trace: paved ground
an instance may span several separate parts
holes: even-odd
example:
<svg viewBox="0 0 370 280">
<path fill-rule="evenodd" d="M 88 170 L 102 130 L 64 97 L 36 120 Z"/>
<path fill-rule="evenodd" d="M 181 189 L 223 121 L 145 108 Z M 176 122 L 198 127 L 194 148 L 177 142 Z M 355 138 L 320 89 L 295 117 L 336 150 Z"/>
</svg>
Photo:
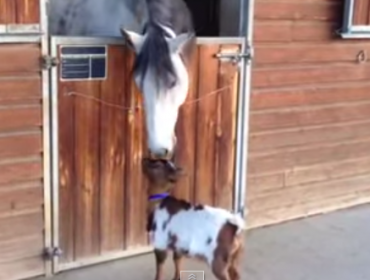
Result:
<svg viewBox="0 0 370 280">
<path fill-rule="evenodd" d="M 338 212 L 260 229 L 250 231 L 247 235 L 247 250 L 244 260 L 242 280 L 251 280 L 370 280 L 370 206 L 364 206 Z M 153 280 L 154 264 L 152 254 L 134 258 L 68 272 L 56 276 L 51 280 Z M 187 269 L 196 270 L 204 270 L 204 265 L 189 261 L 185 264 Z M 171 280 L 172 270 L 172 265 L 169 261 L 165 280 Z M 207 280 L 215 280 L 207 268 L 205 274 Z"/>
</svg>

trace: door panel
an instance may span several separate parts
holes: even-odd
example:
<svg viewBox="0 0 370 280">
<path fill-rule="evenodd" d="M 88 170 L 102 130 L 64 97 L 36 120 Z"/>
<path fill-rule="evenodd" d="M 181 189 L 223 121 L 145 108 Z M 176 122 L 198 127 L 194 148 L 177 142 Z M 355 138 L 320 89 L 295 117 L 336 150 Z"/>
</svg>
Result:
<svg viewBox="0 0 370 280">
<path fill-rule="evenodd" d="M 113 43 L 102 39 L 77 39 L 59 38 L 54 41 L 54 50 L 62 63 L 54 70 L 53 81 L 55 88 L 53 94 L 56 99 L 54 111 L 57 115 L 57 140 L 54 144 L 54 150 L 57 154 L 55 171 L 58 175 L 54 186 L 59 195 L 56 211 L 58 215 L 58 233 L 55 238 L 64 255 L 59 260 L 59 270 L 119 257 L 131 253 L 140 252 L 149 246 L 146 231 L 146 182 L 141 170 L 141 159 L 145 150 L 144 112 L 141 108 L 142 104 L 141 96 L 131 79 L 131 66 L 133 62 L 133 54 L 120 42 Z M 185 168 L 187 174 L 178 184 L 174 191 L 176 195 L 194 202 L 216 205 L 231 209 L 233 204 L 234 188 L 234 166 L 236 111 L 236 102 L 238 95 L 238 67 L 229 62 L 220 61 L 215 55 L 221 51 L 238 52 L 241 46 L 242 38 L 234 41 L 227 39 L 225 44 L 219 39 L 200 39 L 195 54 L 189 65 L 191 83 L 188 97 L 181 109 L 178 123 L 176 129 L 178 137 L 177 158 L 179 165 Z M 73 68 L 73 61 L 61 53 L 61 49 L 67 46 L 77 46 L 106 48 L 106 65 L 101 58 L 97 72 L 106 73 L 106 77 L 94 79 L 87 72 L 82 75 L 62 70 Z"/>
</svg>

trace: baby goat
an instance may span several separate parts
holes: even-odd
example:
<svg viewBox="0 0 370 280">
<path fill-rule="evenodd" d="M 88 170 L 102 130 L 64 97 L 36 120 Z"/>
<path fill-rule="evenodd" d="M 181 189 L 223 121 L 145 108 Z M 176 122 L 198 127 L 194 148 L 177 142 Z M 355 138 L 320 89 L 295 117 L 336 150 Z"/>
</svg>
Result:
<svg viewBox="0 0 370 280">
<path fill-rule="evenodd" d="M 244 220 L 239 216 L 223 209 L 202 205 L 193 205 L 188 202 L 169 195 L 168 191 L 173 187 L 169 186 L 181 175 L 181 169 L 174 167 L 169 161 L 151 160 L 143 160 L 143 167 L 144 173 L 149 179 L 149 206 L 147 230 L 150 234 L 156 260 L 156 280 L 162 280 L 163 267 L 166 260 L 168 251 L 173 251 L 173 258 L 175 266 L 175 273 L 174 280 L 180 280 L 181 261 L 184 257 L 197 258 L 207 262 L 216 278 L 220 280 L 240 280 L 238 269 L 240 258 L 243 253 L 243 230 L 245 229 Z"/>
</svg>

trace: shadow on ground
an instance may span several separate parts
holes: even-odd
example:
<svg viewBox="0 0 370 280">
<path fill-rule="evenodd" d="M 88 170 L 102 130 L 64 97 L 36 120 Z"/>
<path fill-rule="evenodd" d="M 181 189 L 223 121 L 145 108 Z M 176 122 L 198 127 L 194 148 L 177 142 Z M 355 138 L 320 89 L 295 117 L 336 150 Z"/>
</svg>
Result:
<svg viewBox="0 0 370 280">
<path fill-rule="evenodd" d="M 242 279 L 249 280 L 370 280 L 370 206 L 364 206 L 346 210 L 269 227 L 252 230 L 248 232 L 246 238 L 247 248 L 243 262 L 243 270 Z M 108 263 L 62 273 L 52 278 L 52 280 L 145 280 L 154 280 L 154 260 L 152 254 Z M 186 261 L 185 270 L 205 270 L 205 280 L 211 280 L 215 279 L 205 265 L 192 261 Z M 170 258 L 166 266 L 165 280 L 171 280 L 173 271 Z"/>
</svg>

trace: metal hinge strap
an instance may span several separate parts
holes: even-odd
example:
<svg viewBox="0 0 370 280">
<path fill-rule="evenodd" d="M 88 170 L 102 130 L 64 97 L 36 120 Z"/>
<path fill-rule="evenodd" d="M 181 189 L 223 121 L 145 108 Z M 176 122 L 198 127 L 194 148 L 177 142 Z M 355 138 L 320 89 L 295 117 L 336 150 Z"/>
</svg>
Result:
<svg viewBox="0 0 370 280">
<path fill-rule="evenodd" d="M 59 63 L 59 61 L 57 57 L 53 57 L 48 55 L 46 55 L 42 57 L 42 68 L 46 70 L 48 70 L 52 68 L 53 67 L 57 66 Z"/>
<path fill-rule="evenodd" d="M 221 52 L 216 54 L 216 57 L 221 60 L 233 62 L 231 63 L 235 64 L 239 64 L 243 59 L 250 60 L 251 60 L 253 56 L 253 52 L 251 47 L 247 47 L 245 51 L 246 52 Z"/>
<path fill-rule="evenodd" d="M 62 255 L 62 250 L 60 248 L 48 247 L 49 248 L 45 248 L 44 253 L 43 255 L 45 259 L 50 260 L 51 260 L 55 257 L 61 257 Z"/>
</svg>

